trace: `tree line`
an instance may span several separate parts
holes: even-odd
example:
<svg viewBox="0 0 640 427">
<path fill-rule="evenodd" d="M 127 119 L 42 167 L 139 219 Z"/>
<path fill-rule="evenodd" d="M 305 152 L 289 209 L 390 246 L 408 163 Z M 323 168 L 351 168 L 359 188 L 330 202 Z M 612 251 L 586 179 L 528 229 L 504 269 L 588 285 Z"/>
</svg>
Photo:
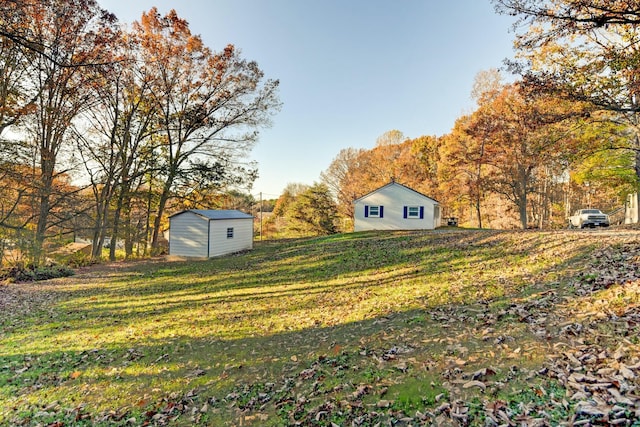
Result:
<svg viewBox="0 0 640 427">
<path fill-rule="evenodd" d="M 506 60 L 504 72 L 515 79 L 507 84 L 496 69 L 479 73 L 471 94 L 477 103 L 473 112 L 458 119 L 449 134 L 441 136 L 423 136 L 413 139 L 406 138 L 400 131 L 392 130 L 381 136 L 372 149 L 348 148 L 341 150 L 321 176 L 320 182 L 311 186 L 289 185 L 278 200 L 274 212 L 291 231 L 304 230 L 308 233 L 324 234 L 339 230 L 350 230 L 353 216 L 353 200 L 395 179 L 440 201 L 445 215 L 458 217 L 461 223 L 471 226 L 505 228 L 554 228 L 566 226 L 566 218 L 575 208 L 596 207 L 623 217 L 621 209 L 632 196 L 637 199 L 640 180 L 640 88 L 640 53 L 639 47 L 640 2 L 620 0 L 492 0 L 497 13 L 514 16 L 516 59 Z M 309 198 L 313 194 L 330 194 L 335 205 L 322 204 L 326 197 Z M 333 218 L 330 226 L 318 227 L 328 215 Z M 297 205 L 304 202 L 305 210 Z"/>
<path fill-rule="evenodd" d="M 105 242 L 123 241 L 127 256 L 159 252 L 167 209 L 175 202 L 182 206 L 219 205 L 226 191 L 251 185 L 257 175 L 256 165 L 246 162 L 247 153 L 254 145 L 260 128 L 269 125 L 273 114 L 279 109 L 278 80 L 267 79 L 256 63 L 243 58 L 236 46 L 228 45 L 217 53 L 205 45 L 200 37 L 191 33 L 188 23 L 172 11 L 162 16 L 154 7 L 129 27 L 121 26 L 114 15 L 101 8 L 95 0 L 5 0 L 0 9 L 0 250 L 17 245 L 33 264 L 44 262 L 47 244 L 80 233 L 92 242 L 91 258 L 100 258 Z M 109 258 L 115 259 L 115 244 L 111 244 Z"/>
<path fill-rule="evenodd" d="M 127 256 L 158 252 L 168 210 L 252 202 L 237 189 L 251 184 L 257 175 L 256 165 L 245 162 L 246 154 L 256 142 L 258 129 L 268 125 L 280 105 L 277 80 L 266 79 L 256 63 L 243 58 L 232 44 L 217 52 L 212 51 L 173 10 L 163 17 L 154 7 L 126 29 L 94 0 L 4 0 L 0 6 L 0 249 L 7 243 L 20 246 L 32 263 L 42 262 L 49 243 L 80 234 L 92 241 L 92 257 L 99 257 L 106 242 L 122 241 Z M 290 185 L 273 205 L 272 224 L 280 217 L 293 234 L 321 234 L 350 229 L 354 199 L 394 179 L 434 198 L 442 204 L 445 216 L 457 216 L 462 223 L 480 227 L 561 227 L 569 210 L 593 205 L 608 211 L 621 206 L 630 194 L 637 194 L 640 180 L 639 97 L 639 43 L 640 3 L 618 0 L 491 0 L 498 13 L 514 16 L 516 59 L 508 60 L 502 74 L 494 69 L 478 74 L 472 93 L 477 105 L 474 111 L 458 119 L 448 135 L 407 138 L 396 129 L 381 136 L 373 149 L 346 148 L 340 151 L 316 184 L 309 186 Z M 115 245 L 111 243 L 109 257 L 115 259 Z M 504 72 L 516 77 L 505 83 Z"/>
<path fill-rule="evenodd" d="M 638 181 L 634 173 L 634 151 L 628 148 L 628 128 L 598 114 L 592 104 L 569 100 L 534 90 L 522 81 L 502 85 L 497 69 L 479 74 L 476 84 L 478 105 L 474 112 L 458 119 L 450 133 L 442 136 L 424 136 L 409 140 L 397 129 L 381 135 L 373 149 L 343 148 L 320 178 L 336 198 L 339 216 L 353 218 L 353 200 L 393 180 L 403 183 L 439 201 L 446 216 L 456 217 L 466 226 L 504 228 L 556 228 L 565 226 L 568 213 L 574 209 L 594 205 L 610 211 L 623 205 L 627 195 L 636 190 Z"/>
<path fill-rule="evenodd" d="M 479 227 L 563 227 L 570 210 L 593 206 L 609 211 L 619 211 L 631 196 L 637 199 L 640 180 L 640 52 L 639 45 L 640 3 L 618 0 L 492 0 L 497 12 L 514 17 L 516 60 L 506 60 L 506 68 L 516 79 L 506 84 L 497 69 L 479 73 L 472 95 L 477 102 L 475 111 L 458 119 L 448 135 L 407 139 L 398 131 L 391 131 L 381 137 L 373 149 L 343 149 L 320 178 L 335 196 L 339 214 L 345 218 L 353 218 L 352 200 L 394 179 L 441 201 L 445 215 L 460 217 L 463 223 Z"/>
</svg>

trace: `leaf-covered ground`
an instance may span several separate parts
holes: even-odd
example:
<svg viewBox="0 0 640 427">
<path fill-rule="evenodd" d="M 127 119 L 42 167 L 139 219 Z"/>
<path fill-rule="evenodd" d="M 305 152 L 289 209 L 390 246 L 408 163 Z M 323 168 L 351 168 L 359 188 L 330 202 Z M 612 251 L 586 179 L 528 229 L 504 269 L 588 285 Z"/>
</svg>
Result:
<svg viewBox="0 0 640 427">
<path fill-rule="evenodd" d="M 38 283 L 0 285 L 0 425 L 74 426 L 79 425 L 407 426 L 430 425 L 640 425 L 640 232 L 632 229 L 544 232 L 445 231 L 428 232 L 356 233 L 322 238 L 263 243 L 247 253 L 202 262 L 141 262 L 98 266 L 78 271 L 77 276 Z"/>
</svg>

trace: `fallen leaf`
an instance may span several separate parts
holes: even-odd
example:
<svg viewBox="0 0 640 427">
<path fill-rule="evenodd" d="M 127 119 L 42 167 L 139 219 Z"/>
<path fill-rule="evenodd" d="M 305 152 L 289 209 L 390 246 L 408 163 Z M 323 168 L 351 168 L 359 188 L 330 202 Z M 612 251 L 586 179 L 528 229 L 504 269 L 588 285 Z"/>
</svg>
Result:
<svg viewBox="0 0 640 427">
<path fill-rule="evenodd" d="M 629 380 L 635 379 L 636 378 L 636 374 L 631 370 L 624 366 L 620 366 L 622 367 L 619 369 L 620 374 L 626 379 Z"/>
<path fill-rule="evenodd" d="M 589 402 L 582 401 L 577 403 L 576 409 L 576 413 L 594 417 L 604 417 L 607 413 L 595 406 Z"/>
<path fill-rule="evenodd" d="M 486 378 L 487 376 L 491 376 L 496 374 L 496 372 L 491 368 L 484 368 L 474 372 L 472 375 L 472 379 L 474 380 L 478 380 L 482 378 Z"/>
<path fill-rule="evenodd" d="M 617 403 L 627 405 L 631 407 L 634 405 L 634 402 L 628 398 L 623 396 L 616 388 L 608 388 L 607 390 L 611 396 L 613 396 Z"/>
<path fill-rule="evenodd" d="M 376 406 L 379 408 L 388 408 L 390 405 L 390 401 L 386 400 L 381 400 L 377 402 Z"/>
<path fill-rule="evenodd" d="M 394 366 L 394 368 L 402 372 L 406 372 L 408 368 L 408 366 L 406 362 L 402 361 Z"/>
<path fill-rule="evenodd" d="M 619 361 L 625 357 L 626 351 L 625 353 L 625 348 L 624 346 L 620 346 L 615 352 L 613 355 L 613 358 L 617 361 Z"/>
<path fill-rule="evenodd" d="M 188 378 L 192 378 L 202 376 L 206 374 L 206 371 L 202 369 L 195 369 L 187 374 L 186 377 Z"/>
<path fill-rule="evenodd" d="M 475 380 L 471 380 L 473 381 L 466 382 L 463 386 L 464 389 L 467 389 L 473 387 L 477 387 L 484 391 L 485 389 L 486 391 L 486 386 L 483 382 Z"/>
</svg>

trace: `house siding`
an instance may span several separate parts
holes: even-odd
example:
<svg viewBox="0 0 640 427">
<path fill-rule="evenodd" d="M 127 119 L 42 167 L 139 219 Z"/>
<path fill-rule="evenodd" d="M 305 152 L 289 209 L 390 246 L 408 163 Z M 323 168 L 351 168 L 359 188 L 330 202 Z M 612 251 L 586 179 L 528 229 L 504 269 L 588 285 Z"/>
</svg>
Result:
<svg viewBox="0 0 640 427">
<path fill-rule="evenodd" d="M 209 238 L 210 244 L 209 253 L 209 257 L 213 257 L 249 249 L 253 247 L 253 219 L 230 219 L 228 220 L 210 220 L 211 224 Z M 227 228 L 233 228 L 233 238 L 227 238 Z"/>
<path fill-rule="evenodd" d="M 188 257 L 208 257 L 208 244 L 207 240 L 209 225 L 209 220 L 199 215 L 187 211 L 170 218 L 170 227 L 169 254 Z"/>
<path fill-rule="evenodd" d="M 354 201 L 354 231 L 377 230 L 400 230 L 423 229 L 433 229 L 439 226 L 439 206 L 437 202 L 400 184 L 392 183 Z M 406 218 L 406 208 L 410 206 L 420 206 L 420 218 Z M 369 206 L 378 206 L 383 207 L 384 216 L 378 217 L 372 217 L 366 214 L 369 210 Z"/>
<path fill-rule="evenodd" d="M 237 211 L 214 211 L 200 210 L 198 211 L 183 211 L 170 217 L 169 255 L 173 256 L 193 258 L 209 258 L 253 248 L 253 217 Z M 233 228 L 233 238 L 227 238 L 227 228 Z"/>
</svg>

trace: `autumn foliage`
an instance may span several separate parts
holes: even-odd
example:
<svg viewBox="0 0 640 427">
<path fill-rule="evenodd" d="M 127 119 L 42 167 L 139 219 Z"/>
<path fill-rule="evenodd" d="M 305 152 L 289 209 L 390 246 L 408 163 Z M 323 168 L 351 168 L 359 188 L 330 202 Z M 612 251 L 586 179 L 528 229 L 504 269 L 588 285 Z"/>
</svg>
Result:
<svg viewBox="0 0 640 427">
<path fill-rule="evenodd" d="M 279 109 L 278 80 L 268 80 L 255 62 L 246 60 L 232 44 L 215 53 L 199 36 L 191 33 L 188 23 L 173 10 L 163 16 L 154 7 L 129 29 L 119 26 L 115 17 L 93 0 L 51 1 L 13 0 L 0 4 L 0 145 L 0 177 L 3 181 L 3 205 L 0 214 L 0 231 L 19 229 L 27 243 L 22 253 L 35 265 L 46 261 L 48 243 L 62 244 L 80 236 L 92 244 L 90 257 L 100 259 L 103 246 L 110 245 L 109 258 L 115 259 L 116 241 L 125 251 L 127 257 L 162 252 L 162 236 L 172 204 L 208 199 L 207 193 L 217 194 L 251 185 L 256 176 L 255 166 L 245 159 L 258 138 L 258 129 L 269 124 L 272 114 Z M 74 185 L 60 191 L 61 177 L 74 177 Z M 28 205 L 26 217 L 20 210 Z M 8 236 L 13 246 L 16 238 Z"/>
<path fill-rule="evenodd" d="M 439 137 L 425 136 L 377 145 L 369 150 L 342 150 L 322 176 L 337 197 L 339 213 L 351 218 L 353 200 L 394 179 L 439 201 L 444 210 L 444 217 L 455 217 L 466 226 L 498 228 L 556 228 L 565 226 L 567 213 L 580 206 L 597 204 L 603 210 L 613 210 L 622 205 L 626 194 L 634 188 L 635 178 L 629 174 L 618 173 L 618 180 L 612 180 L 612 174 L 592 174 L 584 178 L 586 170 L 604 169 L 602 153 L 608 151 L 624 134 L 623 128 L 591 115 L 595 108 L 591 103 L 573 101 L 534 90 L 523 82 L 490 86 L 479 96 L 477 109 L 472 113 L 458 119 L 450 133 Z M 618 152 L 607 157 L 625 158 Z"/>
</svg>

